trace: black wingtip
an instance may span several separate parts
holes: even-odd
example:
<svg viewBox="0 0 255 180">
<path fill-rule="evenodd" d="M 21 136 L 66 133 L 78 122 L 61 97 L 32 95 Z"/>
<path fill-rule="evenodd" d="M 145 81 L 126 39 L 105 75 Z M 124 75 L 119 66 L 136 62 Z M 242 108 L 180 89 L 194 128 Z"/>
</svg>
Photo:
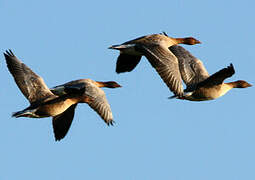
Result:
<svg viewBox="0 0 255 180">
<path fill-rule="evenodd" d="M 234 69 L 234 67 L 232 63 L 230 63 L 230 67 Z"/>
<path fill-rule="evenodd" d="M 56 142 L 57 142 L 63 139 L 66 135 L 66 133 L 62 133 L 61 130 L 62 129 L 55 129 L 53 128 L 54 137 Z"/>
<path fill-rule="evenodd" d="M 114 120 L 109 120 L 111 121 L 105 123 L 109 126 L 111 126 L 109 125 L 114 126 L 115 122 Z"/>
<path fill-rule="evenodd" d="M 55 134 L 54 133 L 55 141 L 58 142 L 64 138 L 66 136 L 58 136 Z"/>
<path fill-rule="evenodd" d="M 125 67 L 122 67 L 118 65 L 116 65 L 115 73 L 116 72 L 118 74 L 127 72 L 131 72 L 127 70 L 126 71 Z"/>
<path fill-rule="evenodd" d="M 232 63 L 231 62 L 229 67 L 228 65 L 228 70 L 229 68 L 232 72 L 233 75 L 235 73 L 235 71 L 234 67 Z"/>
<path fill-rule="evenodd" d="M 10 57 L 8 56 L 13 57 L 15 56 L 11 49 L 7 50 L 3 53 L 5 57 Z"/>
<path fill-rule="evenodd" d="M 9 56 L 8 54 L 9 54 L 7 50 L 3 53 L 5 57 L 5 58 Z"/>
<path fill-rule="evenodd" d="M 175 95 L 168 97 L 168 99 L 175 99 L 179 96 L 176 95 Z"/>
<path fill-rule="evenodd" d="M 122 71 L 116 69 L 116 73 L 119 74 L 124 72 L 120 72 Z"/>
<path fill-rule="evenodd" d="M 119 48 L 117 48 L 121 45 L 111 45 L 111 46 L 107 48 L 109 49 L 115 49 L 119 50 Z"/>
<path fill-rule="evenodd" d="M 10 48 L 9 51 L 12 57 L 13 55 L 14 57 L 14 54 Z"/>
<path fill-rule="evenodd" d="M 168 38 L 168 34 L 164 31 L 162 31 L 163 35 L 167 36 Z"/>
</svg>

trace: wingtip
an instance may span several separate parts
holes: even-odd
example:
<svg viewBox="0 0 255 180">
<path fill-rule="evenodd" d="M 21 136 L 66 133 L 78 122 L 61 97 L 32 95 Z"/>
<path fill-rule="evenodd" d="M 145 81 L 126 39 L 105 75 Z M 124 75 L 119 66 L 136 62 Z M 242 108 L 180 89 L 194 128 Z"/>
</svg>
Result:
<svg viewBox="0 0 255 180">
<path fill-rule="evenodd" d="M 227 68 L 230 68 L 233 72 L 234 74 L 235 72 L 235 71 L 234 67 L 232 63 L 229 64 L 231 65 Z"/>
<path fill-rule="evenodd" d="M 15 117 L 18 118 L 16 116 L 17 112 L 13 112 L 11 116 L 11 117 Z"/>
<path fill-rule="evenodd" d="M 55 141 L 58 142 L 64 138 L 64 137 L 59 136 L 59 137 L 55 135 L 54 138 L 55 136 Z"/>
<path fill-rule="evenodd" d="M 178 97 L 175 95 L 168 97 L 168 99 L 174 99 Z"/>
<path fill-rule="evenodd" d="M 105 123 L 109 126 L 111 126 L 109 125 L 114 126 L 115 122 L 114 120 L 111 120 Z"/>
<path fill-rule="evenodd" d="M 115 71 L 118 75 L 119 74 L 126 72 L 127 71 L 121 71 L 120 69 L 116 69 Z"/>
<path fill-rule="evenodd" d="M 9 50 L 10 53 L 13 57 L 14 55 L 14 54 L 10 48 Z"/>
<path fill-rule="evenodd" d="M 107 48 L 109 49 L 116 49 L 116 47 L 120 46 L 118 45 L 112 45 Z"/>
<path fill-rule="evenodd" d="M 169 37 L 168 34 L 164 31 L 162 31 L 162 34 L 168 37 Z"/>
<path fill-rule="evenodd" d="M 120 49 L 120 45 L 113 45 L 109 47 L 108 48 L 108 49 L 112 49 L 119 50 Z"/>
<path fill-rule="evenodd" d="M 10 57 L 14 57 L 15 56 L 11 49 L 6 50 L 4 53 L 3 53 L 5 57 L 12 56 Z"/>
<path fill-rule="evenodd" d="M 3 51 L 4 56 L 6 57 L 10 56 L 7 54 L 9 54 L 7 49 L 4 53 Z"/>
</svg>

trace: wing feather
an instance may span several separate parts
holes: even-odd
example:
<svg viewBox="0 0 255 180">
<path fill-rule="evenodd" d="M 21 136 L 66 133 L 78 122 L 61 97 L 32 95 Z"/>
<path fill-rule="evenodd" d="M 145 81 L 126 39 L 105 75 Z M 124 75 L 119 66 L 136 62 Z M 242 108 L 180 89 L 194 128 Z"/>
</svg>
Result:
<svg viewBox="0 0 255 180">
<path fill-rule="evenodd" d="M 188 51 L 184 48 L 178 45 L 174 45 L 174 46 L 169 47 L 169 49 L 177 58 L 179 63 L 179 67 L 181 74 L 181 76 L 184 82 L 187 86 L 187 89 L 191 89 L 195 88 L 198 83 L 203 81 L 209 77 L 209 75 L 202 62 L 202 61 L 195 57 Z"/>
<path fill-rule="evenodd" d="M 100 117 L 104 120 L 107 125 L 113 125 L 113 117 L 111 109 L 109 104 L 106 98 L 104 91 L 97 87 L 93 87 L 93 89 L 91 88 L 87 88 L 85 93 L 90 97 L 90 101 L 88 103 L 89 106 L 100 115 Z"/>
<path fill-rule="evenodd" d="M 15 81 L 17 85 L 23 94 L 29 101 L 31 103 L 35 102 L 36 101 L 44 99 L 53 95 L 49 89 L 44 82 L 44 80 L 23 63 L 13 54 L 11 50 L 5 52 L 4 55 L 6 60 L 7 66 Z"/>
<path fill-rule="evenodd" d="M 225 79 L 231 77 L 235 72 L 234 68 L 232 63 L 231 62 L 230 66 L 227 67 L 222 69 L 219 71 L 215 73 L 205 80 L 201 82 L 197 85 L 199 87 L 204 86 L 202 87 L 206 86 L 210 86 L 222 84 Z"/>
<path fill-rule="evenodd" d="M 177 58 L 172 54 L 170 50 L 160 45 L 157 44 L 148 46 L 144 45 L 137 45 L 137 49 L 143 53 L 146 57 L 150 63 L 156 70 L 160 76 L 169 88 L 175 95 L 182 96 L 183 94 L 183 89 L 181 75 L 179 70 L 179 66 Z"/>
<path fill-rule="evenodd" d="M 76 109 L 77 104 L 73 104 L 75 105 L 70 106 L 67 110 L 60 114 L 54 117 L 52 121 L 53 127 L 54 132 L 55 140 L 58 141 L 64 138 L 69 130 L 72 123 L 75 112 L 75 107 Z"/>
</svg>

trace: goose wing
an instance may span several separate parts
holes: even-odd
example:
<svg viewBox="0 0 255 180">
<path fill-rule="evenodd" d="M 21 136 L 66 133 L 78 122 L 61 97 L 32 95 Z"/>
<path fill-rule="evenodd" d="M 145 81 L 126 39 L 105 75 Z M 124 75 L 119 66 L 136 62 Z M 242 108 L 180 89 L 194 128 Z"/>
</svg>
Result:
<svg viewBox="0 0 255 180">
<path fill-rule="evenodd" d="M 104 91 L 92 83 L 84 81 L 85 80 L 75 80 L 77 81 L 72 81 L 55 87 L 50 90 L 55 94 L 60 96 L 61 97 L 76 95 L 79 96 L 86 96 L 88 100 L 88 104 L 93 110 L 97 112 L 104 121 L 109 125 L 109 124 L 113 125 L 113 117 L 110 106 L 106 98 Z"/>
<path fill-rule="evenodd" d="M 179 70 L 179 66 L 177 58 L 174 55 L 168 48 L 159 44 L 154 44 L 152 45 L 137 45 L 136 48 L 143 53 L 150 63 L 156 70 L 160 76 L 169 88 L 175 95 L 182 96 L 183 94 L 183 89 L 181 75 Z"/>
<path fill-rule="evenodd" d="M 23 63 L 13 54 L 11 50 L 4 52 L 4 55 L 6 60 L 7 66 L 15 81 L 17 85 L 23 94 L 29 101 L 31 103 L 35 102 L 36 101 L 44 99 L 53 95 L 49 89 L 46 85 L 43 79 L 35 73 L 28 67 Z"/>
<path fill-rule="evenodd" d="M 118 57 L 116 65 L 116 72 L 118 73 L 129 72 L 133 70 L 137 65 L 140 61 L 141 60 L 141 56 L 131 55 L 123 53 L 120 53 L 120 55 Z"/>
<path fill-rule="evenodd" d="M 174 46 L 169 47 L 169 49 L 177 58 L 179 63 L 179 67 L 182 79 L 187 86 L 186 90 L 191 90 L 195 88 L 198 83 L 203 81 L 209 77 L 209 75 L 202 62 L 202 61 L 195 57 L 188 51 L 184 48 L 178 45 L 174 45 Z"/>
<path fill-rule="evenodd" d="M 73 118 L 75 113 L 75 109 L 77 105 L 78 104 L 73 104 L 75 105 L 70 106 L 67 110 L 60 114 L 54 117 L 52 121 L 53 127 L 54 132 L 55 140 L 58 141 L 64 138 L 69 130 L 72 123 Z"/>
<path fill-rule="evenodd" d="M 85 93 L 89 98 L 89 100 L 88 105 L 95 111 L 96 111 L 105 122 L 108 125 L 113 125 L 113 117 L 111 109 L 109 104 L 106 98 L 105 94 L 103 90 L 94 85 L 89 85 L 91 86 L 86 86 Z"/>
<path fill-rule="evenodd" d="M 235 72 L 232 62 L 229 67 L 224 68 L 217 72 L 212 75 L 205 80 L 201 82 L 197 85 L 199 87 L 204 86 L 202 87 L 206 86 L 210 86 L 222 84 L 225 79 L 231 77 Z"/>
</svg>

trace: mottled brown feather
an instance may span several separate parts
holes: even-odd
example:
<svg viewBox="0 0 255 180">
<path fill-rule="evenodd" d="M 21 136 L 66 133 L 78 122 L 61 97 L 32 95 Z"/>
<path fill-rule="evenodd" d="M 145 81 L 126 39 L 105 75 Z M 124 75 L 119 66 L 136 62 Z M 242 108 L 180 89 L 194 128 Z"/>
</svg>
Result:
<svg viewBox="0 0 255 180">
<path fill-rule="evenodd" d="M 113 117 L 110 106 L 106 98 L 104 91 L 98 87 L 98 82 L 96 82 L 90 79 L 79 79 L 81 80 L 77 80 L 69 82 L 51 89 L 53 93 L 63 94 L 63 91 L 65 91 L 65 88 L 75 85 L 77 88 L 79 85 L 84 88 L 84 92 L 79 99 L 80 100 L 79 103 L 88 103 L 89 106 L 100 115 L 101 118 L 109 125 L 109 124 L 113 124 Z M 60 92 L 57 90 L 58 89 L 62 92 Z"/>
<path fill-rule="evenodd" d="M 163 46 L 159 45 L 148 46 L 142 45 L 140 45 L 136 47 L 144 53 L 144 54 L 150 63 L 156 70 L 160 76 L 169 88 L 175 95 L 182 96 L 183 94 L 183 90 L 182 81 L 177 58 L 170 52 L 170 50 Z"/>
<path fill-rule="evenodd" d="M 209 77 L 209 75 L 202 62 L 202 61 L 195 57 L 188 51 L 184 48 L 178 45 L 176 45 L 169 47 L 169 49 L 177 58 L 179 63 L 179 68 L 182 78 L 187 87 L 186 86 L 186 91 L 192 90 L 196 88 L 196 86 L 198 83 L 203 81 Z"/>
<path fill-rule="evenodd" d="M 44 82 L 42 78 L 35 73 L 28 67 L 23 63 L 10 51 L 6 51 L 4 54 L 6 60 L 7 66 L 15 81 L 17 85 L 23 94 L 29 101 L 31 103 L 48 98 L 49 97 L 54 96 Z"/>
</svg>

